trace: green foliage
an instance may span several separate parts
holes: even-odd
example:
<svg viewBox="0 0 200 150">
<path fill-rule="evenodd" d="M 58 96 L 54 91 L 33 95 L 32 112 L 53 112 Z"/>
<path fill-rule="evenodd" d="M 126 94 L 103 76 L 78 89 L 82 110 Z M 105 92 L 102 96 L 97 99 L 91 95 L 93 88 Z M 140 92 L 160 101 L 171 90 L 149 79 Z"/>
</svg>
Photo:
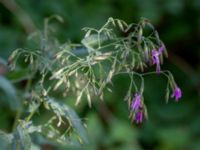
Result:
<svg viewBox="0 0 200 150">
<path fill-rule="evenodd" d="M 18 149 L 25 150 L 29 150 L 31 146 L 31 139 L 26 128 L 20 124 L 19 124 L 16 129 L 16 130 L 13 134 L 13 139 L 11 145 L 11 149 Z"/>
<path fill-rule="evenodd" d="M 89 145 L 84 149 L 151 149 L 170 149 L 168 150 L 187 149 L 198 150 L 200 146 L 199 129 L 200 121 L 198 116 L 199 112 L 199 90 L 198 86 L 200 82 L 199 73 L 199 62 L 200 58 L 198 36 L 199 38 L 199 16 L 200 12 L 198 0 L 193 0 L 189 1 L 183 0 L 174 0 L 166 1 L 156 0 L 142 1 L 138 0 L 114 1 L 85 1 L 79 0 L 57 1 L 53 0 L 36 2 L 32 0 L 27 1 L 21 0 L 0 0 L 0 7 L 1 12 L 0 19 L 0 57 L 6 59 L 2 62 L 0 58 L 0 73 L 2 77 L 11 83 L 17 93 L 18 102 L 28 108 L 32 88 L 41 76 L 38 72 L 31 72 L 28 66 L 23 64 L 24 58 L 20 57 L 19 61 L 22 65 L 17 65 L 14 72 L 2 73 L 2 64 L 6 66 L 6 60 L 15 47 L 24 47 L 25 50 L 33 50 L 35 53 L 40 47 L 39 41 L 43 41 L 42 30 L 34 34 L 26 41 L 27 34 L 32 30 L 27 32 L 23 25 L 18 17 L 25 18 L 20 16 L 21 11 L 14 12 L 1 3 L 2 1 L 9 2 L 15 2 L 19 7 L 23 9 L 22 14 L 29 15 L 32 20 L 35 27 L 41 29 L 43 25 L 43 19 L 53 14 L 58 14 L 63 17 L 65 22 L 62 25 L 51 21 L 49 27 L 49 32 L 53 33 L 63 44 L 68 39 L 79 43 L 83 36 L 80 30 L 84 26 L 92 26 L 98 28 L 110 16 L 114 16 L 118 18 L 122 18 L 128 22 L 138 20 L 142 16 L 151 20 L 158 30 L 169 51 L 169 61 L 161 68 L 170 68 L 175 75 L 177 82 L 183 90 L 183 99 L 177 104 L 173 104 L 170 99 L 171 94 L 170 89 L 166 89 L 166 100 L 169 104 L 165 106 L 165 86 L 166 78 L 151 76 L 145 77 L 145 88 L 144 97 L 148 110 L 149 120 L 145 122 L 141 126 L 137 127 L 129 125 L 127 119 L 128 110 L 126 108 L 126 104 L 122 100 L 126 95 L 130 82 L 128 75 L 121 75 L 115 76 L 112 80 L 112 84 L 106 86 L 112 93 L 103 90 L 106 107 L 99 106 L 103 102 L 99 101 L 95 103 L 94 99 L 100 98 L 94 95 L 91 98 L 93 108 L 89 110 L 85 103 L 87 95 L 83 94 L 80 105 L 74 108 L 80 116 L 87 116 L 88 120 Z M 18 110 L 11 110 L 9 106 L 15 106 L 15 102 L 8 96 L 10 91 L 0 88 L 0 128 L 7 133 L 11 133 L 14 119 Z M 64 89 L 62 84 L 54 91 L 47 92 L 58 101 L 61 101 L 68 105 L 74 104 L 75 94 L 69 91 L 66 97 L 62 97 Z M 32 147 L 39 149 L 60 149 L 61 144 L 55 145 L 52 140 L 46 141 L 38 136 L 34 137 L 31 132 Z M 36 125 L 44 120 L 53 111 L 43 111 L 44 108 L 42 104 L 34 115 L 32 125 L 36 130 L 41 127 Z M 20 119 L 25 119 L 28 114 L 31 110 L 23 109 Z M 81 53 L 83 58 L 88 50 L 82 49 L 74 49 L 74 52 Z M 28 90 L 25 90 L 26 83 L 30 78 L 34 78 Z M 45 88 L 50 84 L 55 85 L 56 80 L 45 82 Z M 4 145 L 0 149 L 5 149 L 6 142 L 0 138 L 0 145 Z M 136 75 L 135 81 L 140 89 L 140 80 Z M 124 128 L 132 135 L 127 135 L 123 134 Z M 25 22 L 30 30 L 32 26 L 26 20 Z M 55 119 L 53 125 L 57 126 L 58 120 Z M 117 121 L 105 121 L 105 117 L 108 120 L 116 119 Z M 68 126 L 60 126 L 64 131 Z M 62 149 L 76 149 L 73 147 L 68 147 Z M 12 134 L 6 134 L 5 139 L 13 136 L 7 136 Z M 94 46 L 98 46 L 98 44 L 88 44 Z M 39 105 L 35 103 L 36 109 Z M 51 42 L 45 45 L 52 45 Z M 0 86 L 4 85 L 0 81 Z M 48 74 L 47 79 L 51 76 Z M 44 66 L 42 63 L 38 65 Z M 102 41 L 105 42 L 102 36 Z M 38 35 L 40 32 L 40 39 Z M 52 43 L 56 44 L 56 41 Z"/>
<path fill-rule="evenodd" d="M 72 109 L 65 104 L 59 103 L 54 100 L 51 98 L 44 98 L 44 102 L 43 103 L 46 108 L 54 112 L 54 113 L 58 118 L 58 120 L 57 127 L 61 126 L 62 122 L 63 123 L 65 122 L 61 119 L 64 118 L 68 121 L 69 126 L 65 132 L 64 133 L 60 133 L 60 135 L 56 135 L 56 133 L 52 133 L 56 131 L 57 130 L 53 128 L 53 130 L 50 136 L 53 136 L 50 138 L 57 138 L 57 141 L 61 143 L 65 143 L 72 142 L 72 144 L 74 144 L 71 138 L 72 137 L 73 137 L 72 132 L 73 132 L 78 135 L 76 135 L 80 143 L 83 144 L 84 142 L 84 144 L 88 143 L 87 134 L 83 125 L 82 126 L 82 122 L 73 109 Z M 54 117 L 44 126 L 48 128 L 49 128 L 50 132 L 48 130 L 48 135 L 51 131 L 52 126 L 49 124 L 56 118 Z M 69 139 L 65 136 L 68 136 L 69 134 Z M 59 133 L 59 131 L 56 132 Z"/>
<path fill-rule="evenodd" d="M 0 85 L 0 89 L 2 89 L 8 98 L 6 99 L 9 100 L 5 102 L 8 103 L 9 103 L 11 109 L 15 110 L 19 107 L 20 103 L 19 99 L 18 99 L 16 90 L 15 89 L 11 83 L 10 82 L 10 81 L 5 78 L 6 77 L 0 76 L 0 83 L 1 83 Z"/>
<path fill-rule="evenodd" d="M 13 139 L 13 135 L 12 134 L 8 134 L 2 131 L 0 131 L 0 148 L 3 149 L 7 149 L 11 143 Z"/>
<path fill-rule="evenodd" d="M 82 122 L 71 108 L 55 99 L 51 97 L 56 91 L 61 90 L 63 91 L 63 96 L 66 97 L 70 93 L 75 95 L 76 99 L 75 105 L 79 105 L 85 94 L 89 105 L 91 108 L 93 96 L 99 96 L 103 100 L 104 89 L 106 88 L 111 92 L 113 91 L 107 87 L 108 84 L 112 84 L 112 77 L 122 74 L 127 74 L 130 78 L 130 84 L 124 100 L 128 102 L 128 106 L 129 108 L 132 98 L 133 92 L 140 92 L 142 96 L 144 89 L 144 77 L 148 75 L 155 74 L 155 72 L 139 73 L 138 68 L 142 71 L 152 63 L 151 54 L 151 49 L 158 49 L 162 46 L 164 49 L 164 54 L 167 55 L 166 50 L 156 31 L 148 20 L 142 18 L 138 24 L 128 24 L 122 20 L 110 18 L 108 20 L 100 29 L 90 28 L 83 28 L 86 32 L 85 37 L 81 40 L 81 44 L 74 44 L 70 42 L 63 44 L 59 44 L 55 38 L 50 36 L 49 21 L 54 18 L 62 22 L 62 19 L 58 16 L 53 16 L 45 20 L 44 31 L 39 31 L 33 35 L 37 37 L 36 39 L 40 39 L 37 50 L 16 49 L 9 58 L 10 66 L 13 71 L 19 64 L 19 60 L 24 60 L 26 66 L 28 64 L 28 70 L 31 74 L 26 86 L 25 91 L 30 97 L 25 102 L 29 109 L 28 110 L 29 114 L 24 120 L 20 121 L 14 134 L 14 140 L 11 145 L 16 148 L 19 144 L 20 149 L 29 149 L 31 145 L 31 141 L 29 135 L 30 133 L 37 132 L 48 138 L 64 145 L 78 145 L 77 140 L 82 144 L 88 143 L 87 134 L 82 124 Z M 31 121 L 33 116 L 38 110 L 43 103 L 45 109 L 53 112 L 53 116 L 45 124 L 37 126 L 32 125 Z M 168 78 L 168 84 L 173 89 L 176 84 L 172 75 L 169 71 L 161 71 L 161 74 Z M 145 119 L 148 115 L 147 110 L 143 97 L 142 99 L 142 106 Z M 64 132 L 59 130 L 60 125 L 66 125 L 66 128 Z M 135 112 L 130 111 L 130 117 L 133 121 L 135 116 Z M 139 77 L 140 81 L 140 85 L 139 87 L 134 78 Z M 163 62 L 163 55 L 161 52 L 160 61 Z M 124 32 L 128 34 L 127 36 L 123 36 Z M 56 127 L 54 124 L 55 120 L 57 122 Z M 81 55 L 77 52 L 83 51 Z M 39 73 L 38 78 L 34 77 Z M 50 79 L 51 83 L 47 83 Z M 31 82 L 34 80 L 35 84 Z M 28 90 L 32 91 L 30 94 Z M 22 124 L 23 128 L 19 126 Z"/>
</svg>

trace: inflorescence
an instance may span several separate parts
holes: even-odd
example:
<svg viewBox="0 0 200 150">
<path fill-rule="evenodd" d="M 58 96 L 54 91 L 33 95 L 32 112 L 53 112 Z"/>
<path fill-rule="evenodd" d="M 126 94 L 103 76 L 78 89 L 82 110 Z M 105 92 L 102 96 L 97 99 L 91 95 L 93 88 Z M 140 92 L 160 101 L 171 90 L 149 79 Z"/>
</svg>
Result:
<svg viewBox="0 0 200 150">
<path fill-rule="evenodd" d="M 18 49 L 12 53 L 9 60 L 11 61 L 11 68 L 15 68 L 16 63 L 18 58 L 25 57 L 25 62 L 29 64 L 31 75 L 33 78 L 38 71 L 41 76 L 37 78 L 38 82 L 35 86 L 40 87 L 40 91 L 44 91 L 45 96 L 49 96 L 51 92 L 55 92 L 60 88 L 63 92 L 63 97 L 66 97 L 69 93 L 74 96 L 76 100 L 74 104 L 78 105 L 81 101 L 83 96 L 87 98 L 88 104 L 91 108 L 92 104 L 92 97 L 99 97 L 104 100 L 104 89 L 107 89 L 107 84 L 112 83 L 112 78 L 117 75 L 124 74 L 129 75 L 131 82 L 124 100 L 127 101 L 130 112 L 130 118 L 138 124 L 142 122 L 143 118 L 147 118 L 147 108 L 146 108 L 143 96 L 144 88 L 144 76 L 151 74 L 157 74 L 164 75 L 167 79 L 167 89 L 172 91 L 171 97 L 178 101 L 182 95 L 181 90 L 177 85 L 170 71 L 163 71 L 160 66 L 163 62 L 163 57 L 168 55 L 165 45 L 160 39 L 158 34 L 149 20 L 142 18 L 139 23 L 135 24 L 135 23 L 128 24 L 122 20 L 118 19 L 109 18 L 107 22 L 99 29 L 91 28 L 88 27 L 83 29 L 86 33 L 80 44 L 75 44 L 68 42 L 60 44 L 52 38 L 47 38 L 50 37 L 48 25 L 49 20 L 46 21 L 44 32 L 40 32 L 37 34 L 41 40 L 37 49 L 35 50 Z M 153 65 L 156 65 L 156 71 L 152 72 L 144 72 L 146 67 L 147 68 Z M 139 77 L 141 82 L 140 87 L 135 80 L 135 76 Z M 168 102 L 169 96 L 169 91 L 166 94 L 166 99 Z M 34 86 L 32 90 L 37 93 Z M 50 82 L 47 87 L 46 82 Z"/>
</svg>

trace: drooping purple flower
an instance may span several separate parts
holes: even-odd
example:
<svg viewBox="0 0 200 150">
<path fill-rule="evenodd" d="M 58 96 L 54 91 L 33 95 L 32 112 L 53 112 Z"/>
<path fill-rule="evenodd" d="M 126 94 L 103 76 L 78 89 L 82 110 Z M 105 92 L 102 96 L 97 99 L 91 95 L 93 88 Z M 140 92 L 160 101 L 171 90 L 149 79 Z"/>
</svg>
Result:
<svg viewBox="0 0 200 150">
<path fill-rule="evenodd" d="M 137 124 L 142 123 L 143 117 L 143 113 L 140 111 L 138 111 L 137 113 L 136 111 L 135 118 L 134 117 L 135 121 Z"/>
<path fill-rule="evenodd" d="M 141 97 L 139 93 L 136 93 L 131 103 L 131 108 L 132 112 L 137 111 L 139 110 Z"/>
<path fill-rule="evenodd" d="M 164 50 L 164 46 L 161 46 L 158 50 L 154 50 L 153 48 L 151 55 L 152 53 L 152 63 L 155 64 L 156 64 L 156 72 L 159 73 L 160 73 L 160 61 L 159 57 L 162 53 Z"/>
<path fill-rule="evenodd" d="M 164 46 L 163 44 L 160 48 L 159 46 L 158 52 L 161 53 L 163 52 L 165 47 Z"/>
<path fill-rule="evenodd" d="M 182 97 L 182 93 L 180 88 L 176 86 L 174 90 L 173 91 L 172 95 L 171 96 L 172 98 L 175 97 L 175 100 L 178 101 L 180 101 L 178 100 Z"/>
</svg>

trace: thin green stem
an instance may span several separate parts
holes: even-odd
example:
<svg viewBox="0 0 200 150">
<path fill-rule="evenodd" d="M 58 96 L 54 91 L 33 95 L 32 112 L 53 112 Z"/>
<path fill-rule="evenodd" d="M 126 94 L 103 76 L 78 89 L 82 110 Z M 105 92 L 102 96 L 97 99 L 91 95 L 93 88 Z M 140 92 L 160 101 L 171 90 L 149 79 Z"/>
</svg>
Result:
<svg viewBox="0 0 200 150">
<path fill-rule="evenodd" d="M 28 116 L 28 118 L 27 116 L 25 120 L 28 121 L 26 122 L 30 121 L 30 120 L 36 111 L 38 109 L 35 109 L 35 110 L 31 112 Z"/>
<path fill-rule="evenodd" d="M 20 119 L 23 108 L 23 104 L 21 104 L 18 109 L 16 113 L 15 119 L 14 122 L 12 129 L 13 132 L 16 128 L 18 124 L 19 119 Z M 28 91 L 30 88 L 32 81 L 32 80 L 30 77 L 27 81 L 27 83 L 25 89 L 25 93 L 28 92 Z"/>
</svg>

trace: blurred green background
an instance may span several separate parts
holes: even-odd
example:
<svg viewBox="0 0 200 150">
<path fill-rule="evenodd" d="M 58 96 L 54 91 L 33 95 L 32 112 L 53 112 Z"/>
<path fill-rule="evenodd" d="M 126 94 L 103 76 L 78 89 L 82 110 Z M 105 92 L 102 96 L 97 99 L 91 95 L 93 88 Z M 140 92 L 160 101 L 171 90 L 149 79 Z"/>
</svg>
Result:
<svg viewBox="0 0 200 150">
<path fill-rule="evenodd" d="M 27 47 L 27 36 L 36 29 L 43 30 L 43 23 L 45 18 L 55 14 L 60 15 L 65 21 L 61 24 L 57 23 L 53 24 L 54 33 L 62 44 L 70 39 L 73 42 L 79 43 L 84 34 L 82 28 L 88 26 L 97 28 L 104 24 L 109 17 L 119 18 L 129 23 L 134 22 L 138 22 L 141 17 L 148 18 L 157 29 L 169 52 L 169 58 L 165 59 L 165 63 L 161 68 L 171 70 L 175 78 L 183 93 L 182 99 L 177 103 L 171 99 L 167 105 L 165 102 L 165 88 L 166 82 L 165 78 L 155 75 L 145 78 L 145 95 L 144 93 L 145 102 L 148 108 L 149 119 L 138 126 L 130 123 L 128 116 L 127 104 L 122 100 L 129 85 L 129 80 L 124 76 L 113 78 L 113 93 L 106 93 L 105 102 L 97 101 L 94 102 L 93 108 L 89 108 L 86 103 L 75 108 L 82 118 L 87 118 L 86 122 L 88 127 L 89 141 L 91 142 L 83 149 L 100 150 L 166 150 L 200 150 L 200 67 L 200 0 L 103 0 L 14 0 L 0 0 L 0 75 L 6 76 L 7 70 L 4 63 L 13 50 L 20 47 L 24 48 Z M 11 128 L 16 111 L 11 111 L 7 105 L 3 105 L 3 94 L 0 90 L 0 129 L 9 132 Z M 45 150 L 59 149 L 48 145 L 42 145 L 41 148 Z M 43 119 L 39 115 L 37 119 Z M 71 147 L 67 149 L 75 149 Z"/>
</svg>

